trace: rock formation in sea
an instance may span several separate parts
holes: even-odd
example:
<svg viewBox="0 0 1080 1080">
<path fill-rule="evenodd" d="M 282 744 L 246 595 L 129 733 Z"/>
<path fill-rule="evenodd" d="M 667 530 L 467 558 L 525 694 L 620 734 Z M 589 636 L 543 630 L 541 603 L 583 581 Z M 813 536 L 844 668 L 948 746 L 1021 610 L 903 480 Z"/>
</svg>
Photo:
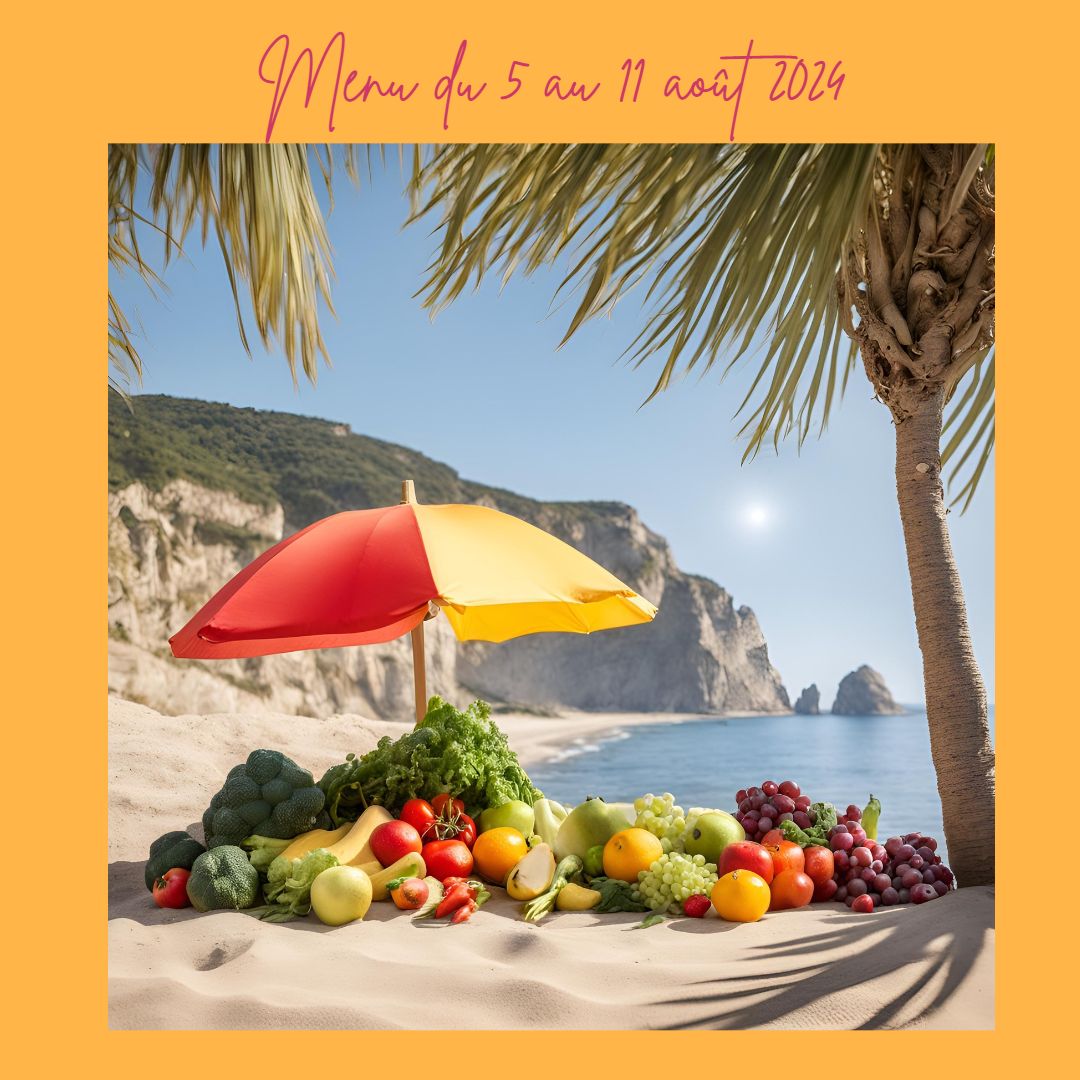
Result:
<svg viewBox="0 0 1080 1080">
<path fill-rule="evenodd" d="M 820 692 L 815 682 L 803 689 L 794 705 L 794 713 L 804 715 L 818 715 L 820 711 Z"/>
<path fill-rule="evenodd" d="M 844 677 L 841 681 L 831 710 L 833 714 L 855 716 L 894 715 L 902 714 L 906 711 L 896 703 L 881 674 L 864 664 Z"/>
<path fill-rule="evenodd" d="M 170 714 L 269 710 L 315 716 L 351 711 L 389 720 L 409 717 L 413 688 L 409 638 L 382 645 L 210 662 L 175 660 L 167 640 L 230 577 L 275 541 L 332 512 L 397 502 L 401 478 L 412 477 L 421 502 L 475 502 L 510 512 L 558 536 L 595 559 L 661 608 L 654 623 L 589 635 L 541 634 L 497 644 L 459 643 L 442 617 L 426 623 L 428 688 L 458 702 L 475 695 L 513 708 L 714 713 L 729 711 L 789 712 L 790 702 L 755 615 L 713 581 L 680 571 L 665 540 L 644 525 L 633 508 L 621 503 L 544 503 L 461 479 L 452 469 L 406 448 L 363 437 L 329 421 L 166 397 L 142 396 L 110 405 L 109 574 L 109 689 Z"/>
</svg>

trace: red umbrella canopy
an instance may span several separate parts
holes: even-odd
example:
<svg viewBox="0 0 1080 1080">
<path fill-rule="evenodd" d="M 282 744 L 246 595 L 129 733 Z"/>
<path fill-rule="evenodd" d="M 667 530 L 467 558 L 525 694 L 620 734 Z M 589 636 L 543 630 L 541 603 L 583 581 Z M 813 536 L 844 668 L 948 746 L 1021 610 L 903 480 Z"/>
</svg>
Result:
<svg viewBox="0 0 1080 1080">
<path fill-rule="evenodd" d="M 235 576 L 169 642 L 177 657 L 205 659 L 248 657 L 288 651 L 380 643 L 395 639 L 419 624 L 428 612 L 428 601 L 438 594 L 413 512 L 409 505 L 341 513 L 317 522 L 276 544 Z"/>
</svg>

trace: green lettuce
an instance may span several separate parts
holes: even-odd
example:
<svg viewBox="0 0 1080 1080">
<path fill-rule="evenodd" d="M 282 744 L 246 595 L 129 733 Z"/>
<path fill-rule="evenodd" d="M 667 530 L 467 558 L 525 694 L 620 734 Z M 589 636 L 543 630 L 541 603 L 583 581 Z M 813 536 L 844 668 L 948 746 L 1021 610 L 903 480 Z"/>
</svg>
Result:
<svg viewBox="0 0 1080 1080">
<path fill-rule="evenodd" d="M 278 855 L 269 866 L 263 894 L 268 906 L 260 912 L 260 917 L 266 921 L 281 922 L 297 917 L 307 915 L 311 908 L 310 893 L 311 887 L 316 877 L 325 870 L 338 864 L 337 858 L 326 849 L 320 848 L 310 852 L 302 858 L 288 860 Z"/>
<path fill-rule="evenodd" d="M 803 847 L 814 846 L 830 847 L 829 833 L 838 823 L 837 812 L 832 804 L 819 802 L 809 806 L 809 813 L 814 819 L 814 823 L 808 830 L 803 830 L 792 821 L 782 821 L 779 826 L 784 838 Z"/>
<path fill-rule="evenodd" d="M 326 807 L 335 825 L 356 818 L 365 805 L 379 804 L 396 813 L 410 798 L 430 798 L 443 791 L 463 800 L 468 814 L 475 817 L 484 809 L 518 799 L 532 806 L 543 794 L 532 785 L 503 733 L 490 718 L 490 706 L 478 699 L 462 712 L 435 695 L 430 699 L 427 713 L 418 727 L 395 740 L 385 735 L 373 750 L 359 758 L 349 755 L 345 762 L 331 768 L 318 784 L 326 794 Z"/>
</svg>

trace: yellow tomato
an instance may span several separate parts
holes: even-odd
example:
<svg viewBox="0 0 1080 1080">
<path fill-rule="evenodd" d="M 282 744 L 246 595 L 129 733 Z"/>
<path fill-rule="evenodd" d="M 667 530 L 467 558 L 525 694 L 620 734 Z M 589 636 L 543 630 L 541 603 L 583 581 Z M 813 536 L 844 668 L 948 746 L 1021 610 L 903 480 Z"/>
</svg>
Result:
<svg viewBox="0 0 1080 1080">
<path fill-rule="evenodd" d="M 757 921 L 768 910 L 771 898 L 770 887 L 761 876 L 748 870 L 739 869 L 726 874 L 718 880 L 711 894 L 712 903 L 719 916 L 729 921 L 746 922 Z"/>
<path fill-rule="evenodd" d="M 524 835 L 516 829 L 509 827 L 501 827 L 488 830 L 476 838 L 472 851 L 476 869 L 485 879 L 499 885 L 504 885 L 510 872 L 520 859 L 526 854 L 528 849 Z"/>
<path fill-rule="evenodd" d="M 606 876 L 632 883 L 637 882 L 639 872 L 649 870 L 650 866 L 663 854 L 663 847 L 659 839 L 653 834 L 642 828 L 633 827 L 619 832 L 610 838 L 604 847 L 603 860 L 603 868 Z"/>
</svg>

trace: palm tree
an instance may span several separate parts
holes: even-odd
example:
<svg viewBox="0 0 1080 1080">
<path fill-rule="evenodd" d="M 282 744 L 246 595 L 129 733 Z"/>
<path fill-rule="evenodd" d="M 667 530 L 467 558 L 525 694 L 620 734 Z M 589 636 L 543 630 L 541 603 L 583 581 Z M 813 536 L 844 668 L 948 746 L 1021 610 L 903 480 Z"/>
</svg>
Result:
<svg viewBox="0 0 1080 1080">
<path fill-rule="evenodd" d="M 962 589 L 949 538 L 943 471 L 948 463 L 962 508 L 970 504 L 994 441 L 994 155 L 987 145 L 738 146 L 638 145 L 447 145 L 432 149 L 411 178 L 415 218 L 437 214 L 442 242 L 421 293 L 425 304 L 436 310 L 493 270 L 504 278 L 566 259 L 567 271 L 557 291 L 580 295 L 563 341 L 640 284 L 649 315 L 626 353 L 633 364 L 662 363 L 652 397 L 667 387 L 676 373 L 721 363 L 727 374 L 766 330 L 768 338 L 739 412 L 745 414 L 746 458 L 794 433 L 800 444 L 816 425 L 822 432 L 859 354 L 876 397 L 888 408 L 896 433 L 895 478 L 923 664 L 926 709 L 951 864 L 965 886 L 993 881 L 995 775 L 984 684 L 974 657 Z"/>
<path fill-rule="evenodd" d="M 951 863 L 964 886 L 993 881 L 995 779 L 984 683 L 974 658 L 963 595 L 947 529 L 946 478 L 965 510 L 981 479 L 994 442 L 994 154 L 986 145 L 903 146 L 447 145 L 413 151 L 413 221 L 435 214 L 442 240 L 420 295 L 436 311 L 494 270 L 505 279 L 557 262 L 567 267 L 557 293 L 580 296 L 563 340 L 640 285 L 648 316 L 626 353 L 632 364 L 661 363 L 652 398 L 682 372 L 720 365 L 725 375 L 767 334 L 741 408 L 747 458 L 793 434 L 801 444 L 814 429 L 822 433 L 859 356 L 876 396 L 888 409 L 896 431 L 896 483 L 923 666 L 927 717 Z M 215 184 L 206 172 L 209 148 L 192 149 L 199 181 L 169 184 L 169 170 L 158 162 L 150 201 L 168 233 L 201 212 L 215 223 L 226 260 L 248 277 L 263 339 L 300 321 L 305 371 L 314 378 L 315 352 L 322 347 L 314 314 L 318 295 L 327 298 L 321 258 L 328 251 L 301 187 L 310 182 L 297 147 L 230 148 L 253 171 L 262 154 L 286 155 L 295 176 L 295 207 L 308 206 L 303 229 L 285 228 L 285 213 L 272 220 L 287 258 L 274 259 L 268 276 L 251 265 L 270 258 L 268 242 L 244 247 L 239 220 L 263 222 L 263 184 L 239 184 L 248 201 L 224 214 L 225 169 Z M 256 278 L 290 299 L 268 316 Z M 134 180 L 124 180 L 121 216 L 133 214 Z M 119 263 L 140 267 L 133 240 L 121 246 Z M 329 185 L 330 152 L 318 161 Z"/>
<path fill-rule="evenodd" d="M 332 313 L 329 282 L 333 272 L 325 224 L 312 181 L 312 168 L 318 168 L 331 200 L 334 157 L 330 149 L 292 145 L 112 144 L 108 156 L 109 226 L 109 265 L 119 273 L 133 269 L 155 293 L 165 285 L 140 242 L 140 234 L 151 234 L 163 244 L 162 268 L 181 254 L 190 227 L 198 220 L 204 246 L 211 226 L 221 251 L 233 295 L 241 341 L 250 354 L 240 297 L 240 282 L 246 282 L 249 301 L 263 345 L 280 342 L 295 380 L 297 358 L 310 381 L 316 380 L 318 355 L 328 359 L 317 316 L 321 300 Z M 110 287 L 108 298 L 108 349 L 111 387 L 121 392 L 142 377 L 142 363 L 133 326 Z M 355 155 L 351 149 L 344 153 L 345 170 L 356 181 Z M 149 219 L 136 208 L 145 203 L 151 211 Z"/>
</svg>

